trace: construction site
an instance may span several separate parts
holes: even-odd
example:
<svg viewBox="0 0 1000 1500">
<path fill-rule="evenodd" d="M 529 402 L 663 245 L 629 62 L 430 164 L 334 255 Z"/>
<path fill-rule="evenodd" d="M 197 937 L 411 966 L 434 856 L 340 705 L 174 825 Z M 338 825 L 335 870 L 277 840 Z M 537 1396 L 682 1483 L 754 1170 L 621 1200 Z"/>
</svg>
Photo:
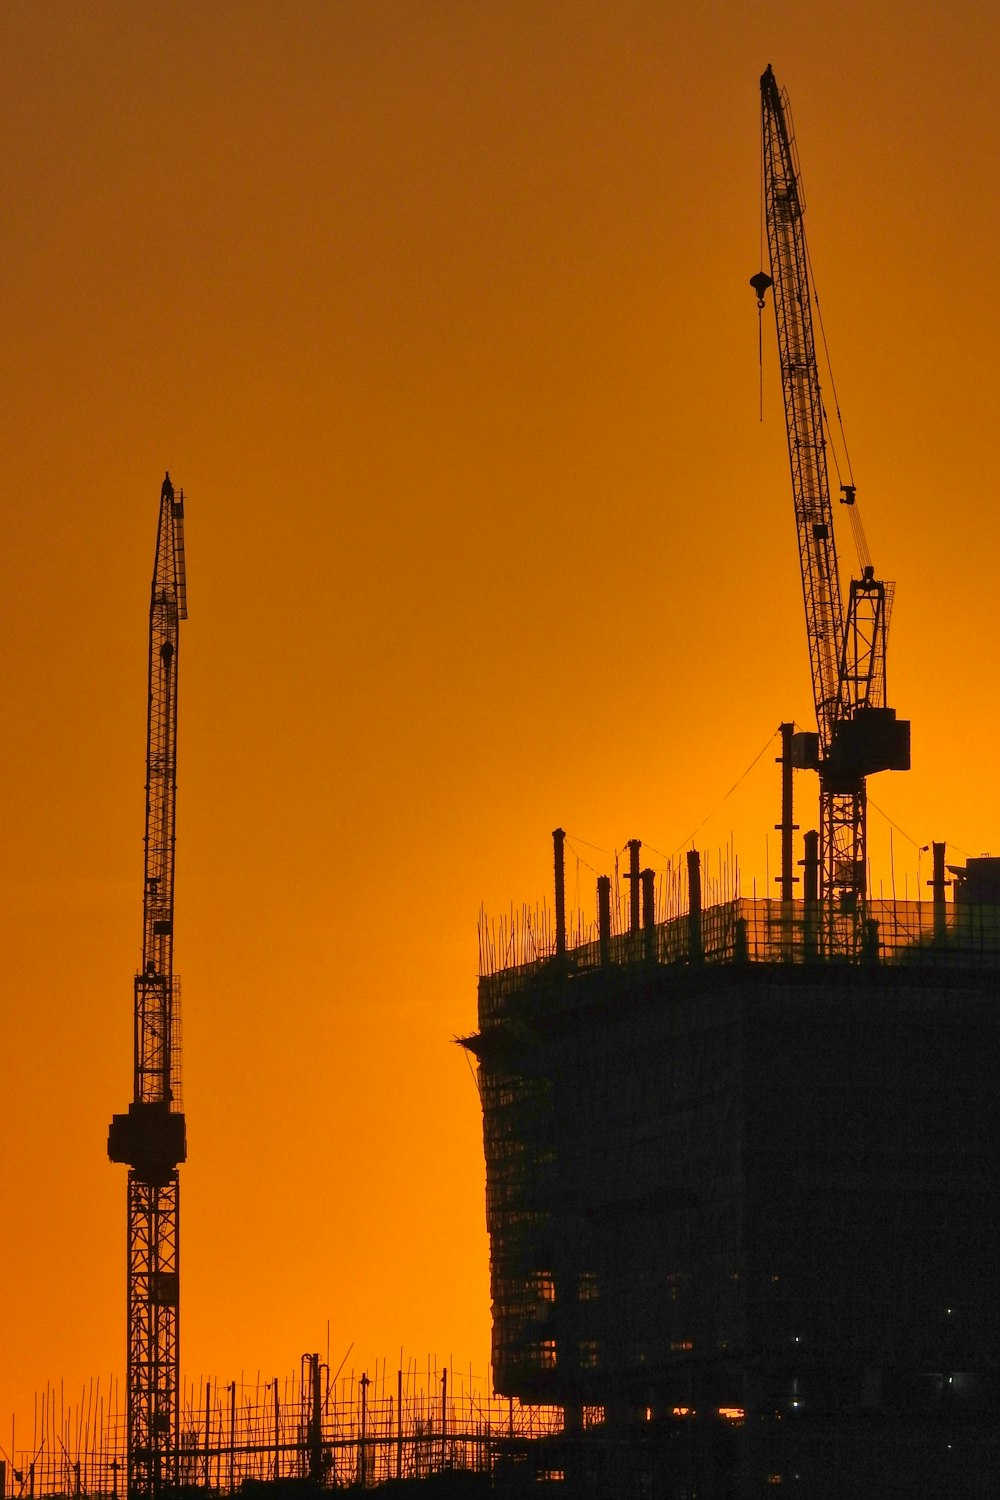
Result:
<svg viewBox="0 0 1000 1500">
<path fill-rule="evenodd" d="M 769 267 L 750 278 L 760 312 L 774 304 L 816 727 L 782 724 L 774 804 L 782 856 L 776 896 L 746 897 L 729 865 L 712 881 L 698 849 L 657 873 L 632 837 L 622 878 L 597 877 L 594 921 L 567 912 L 565 832 L 553 833 L 553 905 L 481 925 L 477 1031 L 460 1042 L 475 1061 L 482 1110 L 492 1307 L 492 1390 L 433 1362 L 345 1377 L 311 1352 L 290 1377 L 184 1385 L 180 1363 L 180 1174 L 188 1149 L 182 1108 L 178 990 L 173 961 L 178 635 L 186 610 L 183 493 L 162 483 L 150 613 L 143 949 L 134 989 L 134 1094 L 109 1127 L 108 1157 L 127 1168 L 128 1338 L 125 1380 L 71 1403 L 51 1389 L 37 1400 L 32 1434 L 0 1463 L 0 1499 L 57 1495 L 151 1498 L 186 1492 L 421 1486 L 671 1500 L 749 1500 L 785 1487 L 812 1500 L 991 1495 L 1000 1476 L 1000 1306 L 994 1279 L 999 1224 L 1000 857 L 948 864 L 945 843 L 934 844 L 926 901 L 872 897 L 867 827 L 869 777 L 910 768 L 910 725 L 890 706 L 885 665 L 893 588 L 871 563 L 849 468 L 839 490 L 858 551 L 857 572 L 843 589 L 827 463 L 833 442 L 820 389 L 797 165 L 785 100 L 769 67 L 761 79 L 763 170 Z"/>
<path fill-rule="evenodd" d="M 877 773 L 910 769 L 910 726 L 890 705 L 885 668 L 893 586 L 878 575 L 867 547 L 844 437 L 829 420 L 821 389 L 798 163 L 786 98 L 768 67 L 761 79 L 762 176 L 769 268 L 750 277 L 760 316 L 773 300 L 816 727 L 781 726 L 778 899 L 745 899 L 736 889 L 705 903 L 700 853 L 688 850 L 685 877 L 663 884 L 630 839 L 627 902 L 609 874 L 597 879 L 595 928 L 568 932 L 563 829 L 555 831 L 552 919 L 516 917 L 483 933 L 478 1032 L 465 1043 L 478 1057 L 484 1120 L 496 1390 L 564 1410 L 565 1480 L 585 1493 L 745 1497 L 786 1485 L 808 1497 L 987 1495 L 997 1487 L 1000 1325 L 994 1279 L 1000 1161 L 997 1137 L 1000 949 L 1000 859 L 984 856 L 948 866 L 944 842 L 934 844 L 930 901 L 873 900 L 870 887 L 867 780 Z M 843 590 L 827 461 L 835 461 L 858 568 Z M 813 825 L 797 839 L 803 790 Z M 628 1453 L 627 1474 L 613 1467 L 614 1453 Z"/>
<path fill-rule="evenodd" d="M 483 973 L 478 1034 L 466 1043 L 478 1056 L 484 1117 L 493 1307 L 493 1367 L 497 1391 L 564 1409 L 568 1465 L 582 1465 L 581 1485 L 601 1491 L 610 1455 L 627 1451 L 633 1464 L 628 1493 L 749 1495 L 781 1482 L 811 1496 L 985 1494 L 996 1469 L 999 1321 L 992 1269 L 998 1222 L 996 1002 L 1000 957 L 999 860 L 971 861 L 946 903 L 942 879 L 931 902 L 868 902 L 855 953 L 822 953 L 816 941 L 823 914 L 811 902 L 739 899 L 701 908 L 698 854 L 689 855 L 689 910 L 664 920 L 636 898 L 611 922 L 606 884 L 599 931 L 575 947 L 563 941 L 561 831 L 557 832 L 554 930 L 536 959 Z M 635 840 L 632 892 L 642 879 Z"/>
<path fill-rule="evenodd" d="M 177 1448 L 165 1451 L 160 1493 L 195 1492 L 233 1494 L 266 1486 L 272 1489 L 364 1488 L 408 1481 L 423 1483 L 443 1474 L 453 1483 L 487 1483 L 504 1468 L 520 1473 L 538 1440 L 562 1430 L 561 1412 L 485 1395 L 470 1373 L 439 1367 L 429 1358 L 389 1371 L 383 1361 L 371 1373 L 337 1374 L 319 1353 L 309 1353 L 288 1375 L 185 1383 L 177 1401 Z M 14 1464 L 0 1460 L 0 1494 L 23 1496 L 127 1496 L 130 1455 L 127 1392 L 115 1379 L 93 1381 L 76 1397 L 52 1386 L 37 1396 L 29 1443 L 15 1449 Z"/>
</svg>

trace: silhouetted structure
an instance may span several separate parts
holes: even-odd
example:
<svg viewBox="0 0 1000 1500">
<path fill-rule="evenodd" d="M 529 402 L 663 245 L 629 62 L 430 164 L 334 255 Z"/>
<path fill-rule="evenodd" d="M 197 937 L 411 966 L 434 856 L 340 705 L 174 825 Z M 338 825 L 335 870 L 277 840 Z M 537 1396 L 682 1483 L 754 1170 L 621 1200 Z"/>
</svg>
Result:
<svg viewBox="0 0 1000 1500">
<path fill-rule="evenodd" d="M 1000 861 L 971 861 L 946 906 L 941 848 L 931 903 L 874 902 L 844 918 L 863 925 L 856 963 L 821 958 L 815 939 L 823 921 L 816 902 L 732 900 L 701 910 L 697 855 L 690 857 L 691 908 L 667 922 L 637 921 L 633 903 L 626 931 L 610 932 L 609 903 L 599 895 L 600 929 L 575 947 L 553 935 L 534 961 L 481 974 L 478 1034 L 465 1043 L 479 1057 L 491 1250 L 494 1378 L 497 1392 L 565 1408 L 566 1474 L 609 1489 L 602 1467 L 617 1453 L 613 1493 L 751 1496 L 797 1480 L 808 1497 L 986 1495 L 996 1470 L 1000 1311 L 995 1281 L 1000 1175 L 998 1044 L 1000 1037 L 1000 905 L 994 905 Z"/>
<path fill-rule="evenodd" d="M 767 290 L 772 287 L 806 626 L 817 730 L 791 734 L 785 757 L 818 771 L 820 810 L 818 879 L 822 915 L 832 914 L 839 900 L 862 901 L 867 893 L 867 778 L 881 771 L 910 769 L 910 727 L 888 704 L 886 674 L 887 639 L 894 585 L 877 576 L 866 542 L 838 406 L 835 410 L 842 442 L 829 422 L 820 382 L 813 328 L 813 293 L 804 224 L 804 202 L 788 103 L 769 66 L 761 78 L 763 220 L 766 224 L 770 275 L 762 270 L 749 279 L 762 312 Z M 849 512 L 858 555 L 859 575 L 851 578 L 845 601 L 842 591 L 828 473 L 828 448 L 839 470 L 843 458 L 847 482 L 840 482 L 841 500 Z M 830 957 L 843 950 L 838 945 L 855 931 L 820 922 L 819 949 Z"/>
<path fill-rule="evenodd" d="M 471 1376 L 434 1364 L 391 1371 L 379 1360 L 373 1374 L 334 1376 L 318 1354 L 306 1354 L 293 1374 L 266 1380 L 183 1382 L 178 1403 L 180 1441 L 170 1495 L 309 1494 L 324 1490 L 416 1485 L 433 1495 L 440 1486 L 452 1494 L 535 1476 L 532 1455 L 562 1428 L 560 1412 L 487 1396 Z M 83 1391 L 79 1406 L 66 1402 L 62 1384 L 38 1393 L 27 1445 L 10 1447 L 11 1467 L 0 1471 L 12 1500 L 73 1496 L 111 1500 L 123 1494 L 130 1430 L 116 1381 L 103 1389 L 99 1379 Z"/>
<path fill-rule="evenodd" d="M 187 618 L 183 491 L 175 493 L 168 473 L 162 483 L 149 619 L 145 840 L 142 962 L 134 984 L 133 1098 L 126 1113 L 113 1116 L 107 1141 L 110 1160 L 128 1165 L 128 1425 L 127 1492 L 130 1497 L 154 1497 L 177 1484 L 179 1429 L 179 1309 L 180 1237 L 179 1166 L 186 1158 L 186 1132 L 180 1094 L 179 983 L 173 969 L 178 646 L 180 622 Z"/>
</svg>

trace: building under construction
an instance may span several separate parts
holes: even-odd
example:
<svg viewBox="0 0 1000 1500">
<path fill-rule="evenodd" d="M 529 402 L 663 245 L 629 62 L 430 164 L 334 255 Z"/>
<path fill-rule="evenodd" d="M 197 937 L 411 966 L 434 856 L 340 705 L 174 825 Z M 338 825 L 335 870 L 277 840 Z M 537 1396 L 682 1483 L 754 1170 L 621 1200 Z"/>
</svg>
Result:
<svg viewBox="0 0 1000 1500">
<path fill-rule="evenodd" d="M 693 850 L 657 909 L 656 880 L 631 839 L 628 901 L 613 900 L 610 876 L 598 879 L 596 928 L 569 933 L 565 906 L 564 833 L 555 833 L 555 913 L 551 936 L 529 920 L 483 934 L 477 1034 L 464 1040 L 477 1059 L 483 1110 L 496 1391 L 507 1404 L 457 1395 L 445 1369 L 426 1388 L 361 1379 L 344 1398 L 314 1353 L 290 1386 L 275 1379 L 249 1393 L 207 1382 L 186 1394 L 180 1377 L 179 1170 L 187 1151 L 180 1091 L 178 989 L 173 960 L 178 628 L 186 613 L 183 495 L 163 480 L 150 607 L 142 962 L 133 989 L 133 1099 L 109 1128 L 109 1157 L 128 1166 L 127 1404 L 88 1398 L 74 1424 L 46 1401 L 26 1456 L 11 1446 L 11 1473 L 18 1497 L 58 1492 L 158 1500 L 195 1487 L 231 1493 L 253 1486 L 330 1488 L 471 1476 L 478 1486 L 535 1493 L 539 1479 L 594 1500 L 745 1500 L 786 1484 L 810 1500 L 995 1495 L 1000 1477 L 1000 1302 L 994 1285 L 1000 1180 L 1000 859 L 971 859 L 947 880 L 943 845 L 935 845 L 931 901 L 873 901 L 868 893 L 867 778 L 910 767 L 910 725 L 890 707 L 885 668 L 893 585 L 876 572 L 865 538 L 845 443 L 836 467 L 858 554 L 858 571 L 842 589 L 826 457 L 836 446 L 820 385 L 797 155 L 786 101 L 769 67 L 760 80 L 764 203 L 769 269 L 750 278 L 761 316 L 769 291 L 774 305 L 816 730 L 783 725 L 780 900 L 748 900 L 722 886 L 704 901 L 700 860 Z M 801 899 L 794 899 L 792 769 L 818 773 L 819 827 L 805 835 Z M 0 1500 L 7 1491 L 7 1460 L 0 1455 Z"/>
<path fill-rule="evenodd" d="M 509 966 L 486 957 L 479 987 L 479 1032 L 466 1043 L 478 1057 L 484 1124 L 496 1390 L 565 1409 L 563 1473 L 614 1494 L 748 1496 L 790 1484 L 808 1497 L 988 1495 L 997 1476 L 1000 1316 L 997 1289 L 1000 1079 L 1000 860 L 969 860 L 946 899 L 943 846 L 937 846 L 931 902 L 866 902 L 863 915 L 837 916 L 859 933 L 853 951 L 824 952 L 819 902 L 735 899 L 702 907 L 698 855 L 688 856 L 688 910 L 658 921 L 651 872 L 640 872 L 634 840 L 630 911 L 612 922 L 608 879 L 599 882 L 599 925 L 588 941 L 567 942 L 560 830 L 556 836 L 556 930 L 534 959 Z"/>
<path fill-rule="evenodd" d="M 599 879 L 597 932 L 571 940 L 565 914 L 562 830 L 555 834 L 555 928 L 550 942 L 526 925 L 482 946 L 478 1034 L 466 1041 L 480 1061 L 491 1254 L 494 1377 L 499 1392 L 565 1409 L 564 1459 L 546 1462 L 586 1492 L 678 1497 L 753 1496 L 787 1484 L 814 1500 L 896 1496 L 983 1496 L 997 1492 L 996 1400 L 1000 1395 L 1000 1303 L 995 1284 L 1000 1154 L 996 1125 L 1000 1100 L 1000 859 L 968 860 L 947 889 L 944 845 L 935 845 L 931 902 L 897 903 L 869 898 L 867 778 L 910 768 L 910 726 L 889 704 L 886 649 L 894 586 L 876 571 L 866 540 L 838 404 L 823 397 L 814 328 L 814 294 L 796 146 L 787 99 L 769 66 L 760 78 L 763 211 L 769 265 L 751 277 L 760 319 L 772 295 L 816 730 L 783 725 L 780 900 L 703 899 L 698 854 L 688 855 L 686 902 L 657 915 L 652 870 L 640 870 L 639 841 L 631 840 L 629 920 L 613 922 L 610 877 Z M 800 901 L 794 891 L 792 769 L 818 773 L 818 827 L 806 834 Z M 832 455 L 857 552 L 857 573 L 842 582 L 827 457 Z"/>
</svg>

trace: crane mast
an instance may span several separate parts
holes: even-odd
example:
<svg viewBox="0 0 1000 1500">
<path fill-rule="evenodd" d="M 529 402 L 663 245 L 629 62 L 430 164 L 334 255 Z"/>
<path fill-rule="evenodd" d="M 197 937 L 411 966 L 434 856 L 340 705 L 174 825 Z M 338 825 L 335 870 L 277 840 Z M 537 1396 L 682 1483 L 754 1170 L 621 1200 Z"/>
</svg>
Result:
<svg viewBox="0 0 1000 1500">
<path fill-rule="evenodd" d="M 795 764 L 818 770 L 820 785 L 820 895 L 826 950 L 833 951 L 847 932 L 846 945 L 852 946 L 866 894 L 867 844 L 866 776 L 882 769 L 909 769 L 909 724 L 886 705 L 886 641 L 893 585 L 876 578 L 859 528 L 862 576 L 851 580 L 845 609 L 841 586 L 827 464 L 826 420 L 817 366 L 803 201 L 785 103 L 769 66 L 761 78 L 764 193 L 770 272 L 750 278 L 762 308 L 766 290 L 772 286 L 808 645 L 817 730 L 794 737 Z M 855 485 L 841 485 L 842 504 L 856 506 Z"/>
<path fill-rule="evenodd" d="M 180 622 L 187 616 L 182 492 L 176 493 L 167 473 L 162 485 L 150 604 L 142 963 L 134 983 L 134 1058 L 133 1097 L 126 1114 L 113 1116 L 107 1144 L 110 1160 L 127 1164 L 128 1273 L 128 1494 L 134 1497 L 154 1496 L 177 1484 L 179 1369 L 179 1167 L 186 1157 L 186 1133 L 180 1093 L 179 996 L 173 962 L 178 640 Z"/>
</svg>

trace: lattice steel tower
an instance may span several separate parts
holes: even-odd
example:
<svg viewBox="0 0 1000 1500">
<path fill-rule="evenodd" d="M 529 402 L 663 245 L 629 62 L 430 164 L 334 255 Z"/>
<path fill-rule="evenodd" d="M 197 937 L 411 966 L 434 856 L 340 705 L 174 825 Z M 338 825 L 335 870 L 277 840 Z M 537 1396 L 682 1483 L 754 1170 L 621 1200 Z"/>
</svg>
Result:
<svg viewBox="0 0 1000 1500">
<path fill-rule="evenodd" d="M 134 1093 L 127 1114 L 113 1116 L 107 1145 L 110 1160 L 128 1164 L 128 1495 L 153 1496 L 176 1484 L 178 1443 L 179 1279 L 179 1165 L 186 1157 L 185 1119 L 181 1109 L 178 983 L 173 972 L 173 943 L 178 645 L 179 624 L 186 616 L 186 599 L 182 492 L 176 494 L 167 473 L 162 486 L 150 608 L 142 964 L 134 988 Z"/>
</svg>

